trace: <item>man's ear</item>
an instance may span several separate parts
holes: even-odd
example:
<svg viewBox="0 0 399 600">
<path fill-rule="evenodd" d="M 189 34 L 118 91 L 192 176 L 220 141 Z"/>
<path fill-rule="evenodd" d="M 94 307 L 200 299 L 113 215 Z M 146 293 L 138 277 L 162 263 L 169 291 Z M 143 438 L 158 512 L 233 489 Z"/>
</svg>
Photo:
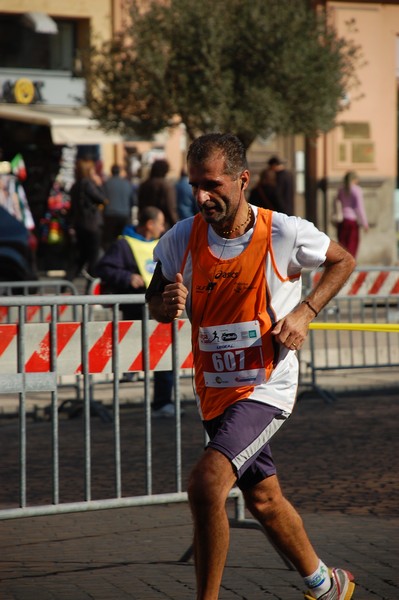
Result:
<svg viewBox="0 0 399 600">
<path fill-rule="evenodd" d="M 248 170 L 246 170 L 242 172 L 241 177 L 241 190 L 243 190 L 248 186 L 250 178 L 250 175 Z"/>
</svg>

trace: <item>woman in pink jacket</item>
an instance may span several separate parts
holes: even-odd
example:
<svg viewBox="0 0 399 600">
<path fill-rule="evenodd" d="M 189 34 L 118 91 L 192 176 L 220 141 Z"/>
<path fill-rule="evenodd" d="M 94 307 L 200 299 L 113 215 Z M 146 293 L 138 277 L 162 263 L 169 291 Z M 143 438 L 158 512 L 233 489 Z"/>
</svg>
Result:
<svg viewBox="0 0 399 600">
<path fill-rule="evenodd" d="M 338 224 L 338 242 L 351 253 L 353 257 L 356 257 L 359 243 L 359 227 L 362 226 L 367 232 L 369 227 L 365 211 L 362 191 L 358 183 L 358 175 L 354 172 L 350 171 L 345 174 L 342 187 L 338 191 L 337 201 L 341 203 L 342 207 L 343 221 Z"/>
</svg>

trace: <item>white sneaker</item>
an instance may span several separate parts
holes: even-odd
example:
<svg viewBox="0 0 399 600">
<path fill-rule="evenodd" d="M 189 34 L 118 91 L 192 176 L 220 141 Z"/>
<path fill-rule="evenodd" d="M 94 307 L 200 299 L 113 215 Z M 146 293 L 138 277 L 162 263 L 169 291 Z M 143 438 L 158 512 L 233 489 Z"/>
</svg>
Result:
<svg viewBox="0 0 399 600">
<path fill-rule="evenodd" d="M 176 412 L 175 410 L 175 406 L 173 403 L 169 403 L 156 410 L 152 410 L 152 414 L 154 418 L 171 418 L 175 417 Z M 181 409 L 180 412 L 181 416 L 183 416 L 185 410 Z"/>
<path fill-rule="evenodd" d="M 318 600 L 351 600 L 355 587 L 353 580 L 353 575 L 349 572 L 339 568 L 330 568 L 331 586 L 329 591 L 321 596 Z M 305 594 L 305 600 L 314 600 L 314 596 L 309 592 Z"/>
</svg>

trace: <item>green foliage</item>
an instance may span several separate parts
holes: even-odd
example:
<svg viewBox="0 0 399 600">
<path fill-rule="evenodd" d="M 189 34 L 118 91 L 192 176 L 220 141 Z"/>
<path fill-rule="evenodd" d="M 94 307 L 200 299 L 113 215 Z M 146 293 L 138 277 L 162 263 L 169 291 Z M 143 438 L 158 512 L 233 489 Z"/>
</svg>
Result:
<svg viewBox="0 0 399 600">
<path fill-rule="evenodd" d="M 173 0 L 166 3 L 155 0 L 147 0 L 144 11 L 139 9 L 136 0 L 129 0 L 129 22 L 114 39 L 91 49 L 88 71 L 88 103 L 95 117 L 109 130 L 116 130 L 129 136 L 150 136 L 171 124 L 177 114 L 185 125 L 190 137 L 209 131 L 234 131 L 248 146 L 257 135 L 266 135 L 272 131 L 284 134 L 304 134 L 312 136 L 332 128 L 343 97 L 351 85 L 356 83 L 355 70 L 360 54 L 359 48 L 349 41 L 339 37 L 328 22 L 326 13 L 312 11 L 307 0 Z"/>
</svg>

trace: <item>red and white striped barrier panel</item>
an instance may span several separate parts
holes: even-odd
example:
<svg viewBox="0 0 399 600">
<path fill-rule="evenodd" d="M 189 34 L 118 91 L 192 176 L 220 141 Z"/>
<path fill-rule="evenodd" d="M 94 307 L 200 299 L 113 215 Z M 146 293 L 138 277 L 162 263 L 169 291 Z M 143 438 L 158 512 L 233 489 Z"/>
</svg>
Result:
<svg viewBox="0 0 399 600">
<path fill-rule="evenodd" d="M 367 296 L 371 295 L 380 296 L 389 296 L 399 294 L 399 269 L 395 270 L 355 270 L 351 275 L 346 283 L 339 292 L 337 296 Z M 313 276 L 313 286 L 319 281 L 322 271 L 317 271 Z"/>
<path fill-rule="evenodd" d="M 58 375 L 69 375 L 82 373 L 82 324 L 77 321 L 67 323 L 56 323 L 57 347 L 56 351 Z M 112 373 L 113 341 L 112 336 L 113 322 L 87 322 L 88 350 L 88 373 Z M 27 323 L 24 329 L 24 338 L 25 372 L 30 373 L 50 372 L 50 326 L 45 323 Z M 120 321 L 118 334 L 119 372 L 143 371 L 143 354 L 141 340 L 141 321 Z M 172 370 L 172 328 L 170 324 L 162 324 L 149 320 L 149 346 L 150 370 Z M 18 324 L 2 324 L 0 328 L 0 374 L 17 373 L 17 359 L 18 349 L 17 342 Z M 193 363 L 191 349 L 191 325 L 188 320 L 178 320 L 178 341 L 180 369 L 191 368 Z"/>
<path fill-rule="evenodd" d="M 36 306 L 31 305 L 26 308 L 26 322 L 31 323 L 42 322 L 47 323 L 51 321 L 51 311 L 50 307 Z M 16 323 L 19 319 L 19 310 L 17 306 L 13 306 L 9 307 L 5 306 L 0 306 L 0 323 Z M 77 318 L 76 313 L 77 308 L 70 305 L 57 306 L 58 321 L 72 321 Z"/>
</svg>

